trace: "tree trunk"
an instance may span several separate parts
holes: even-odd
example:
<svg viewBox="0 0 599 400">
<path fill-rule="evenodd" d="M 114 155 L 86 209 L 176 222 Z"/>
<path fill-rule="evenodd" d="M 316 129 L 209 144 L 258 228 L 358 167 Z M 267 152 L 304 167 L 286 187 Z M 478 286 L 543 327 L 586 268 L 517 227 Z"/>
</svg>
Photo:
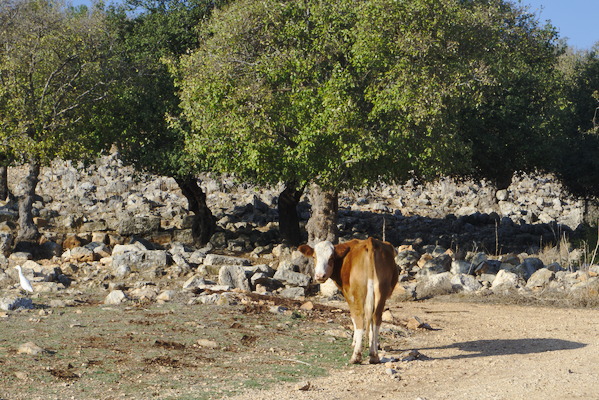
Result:
<svg viewBox="0 0 599 400">
<path fill-rule="evenodd" d="M 8 167 L 4 165 L 0 165 L 0 200 L 4 201 L 8 199 L 10 194 L 8 186 Z"/>
<path fill-rule="evenodd" d="M 206 200 L 206 196 L 195 177 L 188 177 L 184 178 L 175 178 L 184 195 L 188 199 L 189 209 L 195 214 L 192 227 L 192 235 L 196 243 L 203 246 L 209 242 L 216 229 L 216 223 L 215 219 L 207 205 Z"/>
<path fill-rule="evenodd" d="M 16 242 L 35 242 L 40 236 L 39 232 L 33 221 L 33 206 L 36 188 L 39 181 L 40 165 L 38 160 L 30 161 L 28 174 L 25 179 L 24 192 L 19 198 L 19 216 L 18 221 L 19 227 Z"/>
<path fill-rule="evenodd" d="M 338 192 L 322 190 L 319 186 L 314 184 L 310 190 L 310 200 L 312 209 L 311 216 L 306 226 L 308 233 L 308 242 L 312 244 L 325 240 L 335 243 L 338 243 L 337 216 L 338 218 Z"/>
<path fill-rule="evenodd" d="M 278 200 L 279 228 L 282 241 L 296 247 L 301 243 L 301 233 L 299 217 L 297 211 L 297 206 L 303 193 L 303 189 L 297 189 L 295 183 L 287 183 L 284 190 L 280 194 Z"/>
</svg>

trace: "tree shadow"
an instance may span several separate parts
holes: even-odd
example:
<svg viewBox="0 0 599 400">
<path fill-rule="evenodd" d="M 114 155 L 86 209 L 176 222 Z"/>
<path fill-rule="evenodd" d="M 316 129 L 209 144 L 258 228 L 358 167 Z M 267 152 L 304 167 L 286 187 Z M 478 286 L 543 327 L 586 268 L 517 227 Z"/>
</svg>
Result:
<svg viewBox="0 0 599 400">
<path fill-rule="evenodd" d="M 530 338 L 528 339 L 507 339 L 485 340 L 479 340 L 456 343 L 447 346 L 423 348 L 419 350 L 431 350 L 454 349 L 469 353 L 443 357 L 427 357 L 432 360 L 452 360 L 495 356 L 525 354 L 535 354 L 554 351 L 567 350 L 574 350 L 586 347 L 588 344 L 559 339 L 543 338 Z"/>
</svg>

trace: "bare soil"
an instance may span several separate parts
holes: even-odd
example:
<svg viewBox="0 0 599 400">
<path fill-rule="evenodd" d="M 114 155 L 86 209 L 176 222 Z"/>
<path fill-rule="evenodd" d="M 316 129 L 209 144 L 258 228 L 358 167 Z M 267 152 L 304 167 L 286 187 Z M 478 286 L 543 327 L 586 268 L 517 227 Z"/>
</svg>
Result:
<svg viewBox="0 0 599 400">
<path fill-rule="evenodd" d="M 395 317 L 418 316 L 431 326 L 432 330 L 420 329 L 402 340 L 401 349 L 389 349 L 387 357 L 414 348 L 421 354 L 418 360 L 403 362 L 390 362 L 386 364 L 340 367 L 327 376 L 309 381 L 309 390 L 300 390 L 298 385 L 280 385 L 268 390 L 244 393 L 234 399 L 297 399 L 405 399 L 450 400 L 521 399 L 531 400 L 564 399 L 599 399 L 599 372 L 597 368 L 599 361 L 599 313 L 592 309 L 573 309 L 431 300 L 421 302 L 391 302 L 390 307 Z M 386 371 L 389 367 L 398 370 L 399 379 L 390 377 Z M 381 344 L 385 349 L 385 340 Z"/>
<path fill-rule="evenodd" d="M 351 323 L 344 301 L 322 304 L 313 299 L 313 308 L 303 302 L 239 293 L 230 304 L 213 305 L 189 304 L 195 294 L 186 294 L 170 303 L 108 307 L 82 295 L 74 307 L 46 308 L 48 298 L 35 298 L 36 310 L 0 313 L 0 399 L 149 399 L 328 399 L 502 399 L 599 399 L 599 374 L 596 370 L 599 360 L 599 313 L 594 309 L 582 309 L 479 303 L 448 297 L 416 302 L 403 302 L 394 297 L 387 303 L 395 321 L 384 325 L 381 335 L 382 357 L 390 361 L 376 365 L 348 365 L 351 339 L 342 335 L 351 333 Z M 31 341 L 46 350 L 35 355 L 18 353 L 19 345 Z M 407 329 L 404 321 L 416 315 L 431 328 Z M 415 356 L 404 360 L 412 349 Z"/>
</svg>

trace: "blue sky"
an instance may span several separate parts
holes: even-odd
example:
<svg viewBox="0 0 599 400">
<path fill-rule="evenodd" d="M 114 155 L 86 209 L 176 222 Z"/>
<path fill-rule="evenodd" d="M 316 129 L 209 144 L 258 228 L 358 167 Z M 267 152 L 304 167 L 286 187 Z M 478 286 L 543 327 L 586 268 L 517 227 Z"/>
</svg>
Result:
<svg viewBox="0 0 599 400">
<path fill-rule="evenodd" d="M 559 30 L 561 38 L 567 38 L 569 45 L 581 49 L 588 49 L 599 41 L 599 0 L 511 0 L 517 3 L 530 6 L 530 11 L 537 15 L 538 19 L 544 23 L 547 19 Z M 72 0 L 74 5 L 84 4 L 90 5 L 92 0 Z"/>
<path fill-rule="evenodd" d="M 579 49 L 588 49 L 599 41 L 599 0 L 520 0 L 521 5 L 530 5 L 530 11 L 536 14 L 539 20 L 542 22 L 549 20 L 559 31 L 561 38 L 567 38 L 568 44 Z"/>
</svg>

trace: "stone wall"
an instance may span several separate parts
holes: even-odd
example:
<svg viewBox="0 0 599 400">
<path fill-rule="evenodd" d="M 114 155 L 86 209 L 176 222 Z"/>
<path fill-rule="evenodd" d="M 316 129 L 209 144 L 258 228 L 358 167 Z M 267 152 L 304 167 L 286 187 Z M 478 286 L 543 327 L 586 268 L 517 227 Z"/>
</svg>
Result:
<svg viewBox="0 0 599 400">
<path fill-rule="evenodd" d="M 395 244 L 419 242 L 430 244 L 440 243 L 447 247 L 469 244 L 491 251 L 511 251 L 556 240 L 581 224 L 586 216 L 592 216 L 587 203 L 570 195 L 553 176 L 518 174 L 507 189 L 498 191 L 487 181 L 463 181 L 445 178 L 433 183 L 419 184 L 413 180 L 401 185 L 383 185 L 341 193 L 339 225 L 342 239 L 371 235 L 384 236 Z M 55 233 L 91 233 L 95 231 L 113 232 L 122 236 L 143 236 L 159 243 L 174 241 L 191 242 L 191 214 L 186 210 L 187 202 L 173 179 L 136 173 L 130 167 L 124 167 L 115 153 L 87 166 L 57 159 L 50 167 L 42 168 L 38 190 L 41 199 L 35 203 L 35 213 L 39 220 Z M 232 176 L 202 176 L 202 185 L 207 194 L 207 201 L 221 228 L 212 241 L 220 247 L 238 251 L 253 251 L 256 247 L 273 246 L 278 241 L 276 201 L 282 186 L 263 188 L 237 182 Z M 9 185 L 14 194 L 20 194 L 19 183 L 25 172 L 25 168 L 9 168 Z M 306 194 L 298 210 L 304 223 L 309 218 L 310 208 Z"/>
</svg>

